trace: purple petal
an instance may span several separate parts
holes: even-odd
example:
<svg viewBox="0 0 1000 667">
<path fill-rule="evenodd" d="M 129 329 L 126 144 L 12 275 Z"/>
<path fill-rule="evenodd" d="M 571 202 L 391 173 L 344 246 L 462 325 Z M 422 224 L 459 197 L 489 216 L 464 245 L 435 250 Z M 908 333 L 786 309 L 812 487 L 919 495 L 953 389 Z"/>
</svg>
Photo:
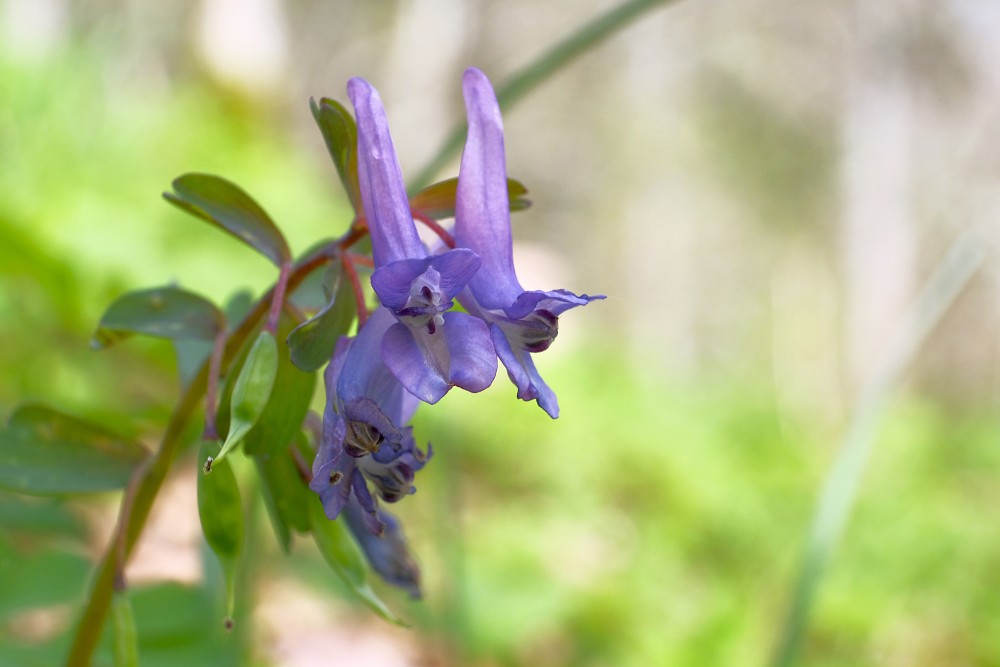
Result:
<svg viewBox="0 0 1000 667">
<path fill-rule="evenodd" d="M 336 379 L 335 390 L 337 401 L 341 404 L 348 404 L 365 397 L 375 402 L 383 413 L 391 419 L 398 419 L 402 392 L 391 372 L 381 362 L 381 341 L 387 329 L 396 322 L 394 316 L 384 308 L 379 308 L 373 312 L 343 355 L 342 359 L 334 358 L 340 365 L 333 370 Z M 330 371 L 328 366 L 328 395 L 330 390 Z"/>
<path fill-rule="evenodd" d="M 484 390 L 492 384 L 497 370 L 497 356 L 490 335 L 488 326 L 480 319 L 462 312 L 449 312 L 444 315 L 445 323 L 444 328 L 450 360 L 449 375 L 449 383 L 474 393 Z"/>
<path fill-rule="evenodd" d="M 479 268 L 481 263 L 480 258 L 471 250 L 460 248 L 429 257 L 398 260 L 377 268 L 371 278 L 371 283 L 382 304 L 396 313 L 406 307 L 411 296 L 413 282 L 428 273 L 428 269 L 433 269 L 437 274 L 434 279 L 439 300 L 442 304 L 449 302 L 463 289 Z"/>
<path fill-rule="evenodd" d="M 555 394 L 544 381 L 536 369 L 530 354 L 526 351 L 517 347 L 512 347 L 502 329 L 497 325 L 491 325 L 492 339 L 497 355 L 506 368 L 510 379 L 518 389 L 518 398 L 525 401 L 536 400 L 541 408 L 553 419 L 558 418 L 559 412 L 558 402 Z"/>
<path fill-rule="evenodd" d="M 521 293 L 509 306 L 504 308 L 504 312 L 510 319 L 519 320 L 536 310 L 545 310 L 557 317 L 567 310 L 579 306 L 583 306 L 594 300 L 605 299 L 603 295 L 591 296 L 587 295 L 578 295 L 562 289 L 550 291 L 529 291 Z"/>
<path fill-rule="evenodd" d="M 418 332 L 431 340 L 420 346 L 412 330 L 402 323 L 397 323 L 390 327 L 383 338 L 381 346 L 381 357 L 404 389 L 426 403 L 433 404 L 440 400 L 451 387 L 446 376 L 448 348 L 444 338 L 443 327 L 431 336 L 424 331 Z"/>
<path fill-rule="evenodd" d="M 482 266 L 469 283 L 472 292 L 481 305 L 487 309 L 498 310 L 510 305 L 523 290 L 515 275 L 507 189 L 503 129 L 499 106 L 489 81 L 478 69 L 467 69 L 464 75 L 463 86 L 468 118 L 468 133 L 458 178 L 454 234 L 457 246 L 471 249 L 483 258 Z"/>
<path fill-rule="evenodd" d="M 410 553 L 400 523 L 397 518 L 385 511 L 380 514 L 386 530 L 381 537 L 374 536 L 367 530 L 363 510 L 355 503 L 350 503 L 345 514 L 349 528 L 355 536 L 373 569 L 388 583 L 408 591 L 413 598 L 420 598 L 420 569 Z"/>
<path fill-rule="evenodd" d="M 313 465 L 313 477 L 309 484 L 310 488 L 319 495 L 327 517 L 332 520 L 336 519 L 350 498 L 352 486 L 352 478 L 356 472 L 354 459 L 344 454 L 342 443 L 345 431 L 345 423 L 337 417 L 329 429 L 324 423 L 324 437 Z"/>
<path fill-rule="evenodd" d="M 355 109 L 358 137 L 358 176 L 363 205 L 371 239 L 375 265 L 380 266 L 392 261 L 412 257 L 420 257 L 425 254 L 413 221 L 401 171 L 382 103 L 377 91 L 365 79 L 353 78 L 348 82 L 348 93 Z"/>
</svg>

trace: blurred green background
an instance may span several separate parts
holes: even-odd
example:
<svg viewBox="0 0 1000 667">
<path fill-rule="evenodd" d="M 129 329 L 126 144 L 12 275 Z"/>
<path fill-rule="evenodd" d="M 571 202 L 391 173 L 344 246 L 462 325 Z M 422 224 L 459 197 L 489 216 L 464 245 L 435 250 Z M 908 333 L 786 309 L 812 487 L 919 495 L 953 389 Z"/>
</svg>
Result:
<svg viewBox="0 0 1000 667">
<path fill-rule="evenodd" d="M 766 665 L 784 620 L 814 503 L 858 394 L 922 282 L 961 229 L 980 228 L 993 240 L 997 202 L 998 9 L 992 0 L 816 4 L 687 0 L 648 15 L 568 67 L 505 114 L 509 173 L 527 184 L 534 206 L 514 218 L 519 273 L 525 286 L 607 294 L 609 299 L 563 317 L 560 340 L 537 363 L 561 399 L 562 417 L 553 422 L 503 380 L 476 397 L 455 392 L 417 415 L 418 440 L 434 442 L 435 458 L 418 479 L 419 493 L 398 507 L 426 575 L 424 602 L 379 589 L 413 628 L 395 629 L 352 604 L 307 542 L 282 557 L 256 502 L 251 565 L 235 634 L 223 633 L 220 575 L 198 532 L 192 455 L 178 463 L 130 569 L 144 665 Z M 278 220 L 296 253 L 345 229 L 349 210 L 308 109 L 309 96 L 343 99 L 348 77 L 364 75 L 382 91 L 405 173 L 416 173 L 462 115 L 459 76 L 473 64 L 500 83 L 555 41 L 614 3 L 586 0 L 535 2 L 247 0 L 1 0 L 0 36 L 0 414 L 24 400 L 42 401 L 156 443 L 178 388 L 169 344 L 136 340 L 96 354 L 86 346 L 104 306 L 126 290 L 175 282 L 222 302 L 242 287 L 258 292 L 274 280 L 269 263 L 159 199 L 173 177 L 192 170 L 219 174 L 242 185 Z M 926 343 L 881 431 L 852 521 L 824 582 L 802 656 L 803 665 L 1000 665 L 1000 444 L 996 435 L 1000 305 L 994 255 Z M 45 499 L 0 494 L 0 666 L 57 663 L 115 516 L 117 498 Z"/>
</svg>

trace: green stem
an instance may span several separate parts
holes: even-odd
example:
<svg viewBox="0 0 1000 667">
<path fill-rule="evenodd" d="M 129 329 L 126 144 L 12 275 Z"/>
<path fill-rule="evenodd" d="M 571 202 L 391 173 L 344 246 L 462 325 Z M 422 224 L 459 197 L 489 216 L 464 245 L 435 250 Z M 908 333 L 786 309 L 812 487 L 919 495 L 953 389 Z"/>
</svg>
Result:
<svg viewBox="0 0 1000 667">
<path fill-rule="evenodd" d="M 630 0 L 589 22 L 562 41 L 557 43 L 544 52 L 533 62 L 516 73 L 495 91 L 502 110 L 508 108 L 572 60 L 598 44 L 648 10 L 658 5 L 674 3 L 678 0 Z M 436 175 L 460 149 L 465 139 L 466 127 L 463 122 L 453 129 L 438 152 L 410 183 L 411 195 L 427 186 Z"/>
<path fill-rule="evenodd" d="M 983 238 L 972 232 L 966 232 L 957 239 L 926 284 L 889 346 L 887 354 L 862 390 L 841 443 L 837 456 L 826 478 L 812 521 L 791 604 L 772 663 L 773 667 L 792 667 L 798 655 L 818 588 L 831 555 L 845 528 L 880 425 L 893 395 L 902 381 L 904 373 L 917 354 L 923 342 L 984 261 Z"/>
<path fill-rule="evenodd" d="M 67 667 L 85 667 L 89 665 L 110 606 L 116 576 L 125 566 L 120 560 L 127 560 L 144 527 L 155 499 L 174 461 L 189 421 L 197 411 L 206 388 L 210 362 L 206 360 L 182 396 L 172 415 L 160 445 L 132 498 L 130 511 L 122 513 L 111 540 L 100 563 L 85 609 L 77 627 L 66 663 Z M 226 344 L 222 366 L 228 366 L 269 310 L 274 292 L 273 288 L 262 296 L 253 309 L 230 335 Z M 287 290 L 292 292 L 310 272 L 333 257 L 326 247 L 301 260 L 288 277 Z"/>
</svg>

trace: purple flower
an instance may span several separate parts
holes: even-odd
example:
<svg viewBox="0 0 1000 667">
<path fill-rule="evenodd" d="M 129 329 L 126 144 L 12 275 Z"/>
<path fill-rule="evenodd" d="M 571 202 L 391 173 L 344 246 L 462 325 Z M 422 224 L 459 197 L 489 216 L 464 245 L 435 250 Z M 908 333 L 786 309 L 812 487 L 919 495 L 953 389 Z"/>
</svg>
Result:
<svg viewBox="0 0 1000 667">
<path fill-rule="evenodd" d="M 386 512 L 380 513 L 385 527 L 383 535 L 374 535 L 367 528 L 365 512 L 357 502 L 349 502 L 344 511 L 348 527 L 352 531 L 373 569 L 388 583 L 408 591 L 413 598 L 421 598 L 420 581 L 420 569 L 410 553 L 401 525 L 397 518 Z"/>
<path fill-rule="evenodd" d="M 464 74 L 463 87 L 468 119 L 468 134 L 459 172 L 454 235 L 458 247 L 473 250 L 481 259 L 481 265 L 458 299 L 468 311 L 488 324 L 496 352 L 518 390 L 518 399 L 535 400 L 553 419 L 558 416 L 558 403 L 554 393 L 541 378 L 534 365 L 530 354 L 546 350 L 558 333 L 558 318 L 565 310 L 605 297 L 578 295 L 565 290 L 545 291 L 525 291 L 518 280 L 514 269 L 502 123 L 499 105 L 489 81 L 481 71 L 470 67 Z"/>
<path fill-rule="evenodd" d="M 381 342 L 381 356 L 392 373 L 407 391 L 427 403 L 436 403 L 455 385 L 476 393 L 490 386 L 496 374 L 496 357 L 488 329 L 482 320 L 460 312 L 450 312 L 454 299 L 480 268 L 480 258 L 470 249 L 457 249 L 430 257 L 418 236 L 410 210 L 399 165 L 380 98 L 376 90 L 362 78 L 352 78 L 347 87 L 357 116 L 359 185 L 371 240 L 375 270 L 370 281 L 382 304 L 392 312 L 398 322 L 388 328 Z"/>
<path fill-rule="evenodd" d="M 414 492 L 414 474 L 424 466 L 431 453 L 425 454 L 416 447 L 411 428 L 405 426 L 419 403 L 395 379 L 379 355 L 379 348 L 387 330 L 394 325 L 395 320 L 388 310 L 379 307 L 370 317 L 354 339 L 341 339 L 324 375 L 327 393 L 321 441 L 313 467 L 313 477 L 309 487 L 319 495 L 328 518 L 335 519 L 352 499 L 363 510 L 366 527 L 373 534 L 382 534 L 385 525 L 368 485 L 369 481 L 374 487 L 377 496 L 386 502 L 395 502 Z"/>
</svg>

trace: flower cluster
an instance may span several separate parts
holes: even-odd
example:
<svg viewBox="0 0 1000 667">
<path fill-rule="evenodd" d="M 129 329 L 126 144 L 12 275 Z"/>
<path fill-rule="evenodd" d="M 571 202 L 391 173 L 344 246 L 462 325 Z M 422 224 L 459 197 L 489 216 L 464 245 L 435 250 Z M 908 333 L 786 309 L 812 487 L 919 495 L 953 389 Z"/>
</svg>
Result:
<svg viewBox="0 0 1000 667">
<path fill-rule="evenodd" d="M 435 404 L 454 386 L 476 393 L 493 384 L 499 358 L 523 401 L 535 400 L 552 419 L 558 416 L 558 400 L 535 368 L 531 355 L 546 350 L 557 335 L 560 314 L 602 296 L 576 295 L 565 290 L 525 291 L 514 271 L 502 122 L 498 102 L 487 77 L 476 68 L 465 71 L 463 87 L 468 119 L 468 133 L 457 182 L 452 247 L 428 248 L 418 235 L 380 96 L 366 80 L 354 78 L 347 87 L 356 114 L 358 184 L 374 262 L 371 285 L 381 304 L 363 321 L 355 338 L 341 338 L 324 375 L 327 394 L 321 441 L 313 467 L 312 490 L 319 494 L 327 516 L 333 520 L 343 513 L 375 569 L 388 581 L 419 594 L 419 572 L 407 552 L 398 521 L 379 507 L 378 499 L 390 504 L 414 492 L 414 477 L 432 455 L 417 447 L 409 422 L 419 402 Z M 456 299 L 465 311 L 455 310 Z"/>
</svg>

